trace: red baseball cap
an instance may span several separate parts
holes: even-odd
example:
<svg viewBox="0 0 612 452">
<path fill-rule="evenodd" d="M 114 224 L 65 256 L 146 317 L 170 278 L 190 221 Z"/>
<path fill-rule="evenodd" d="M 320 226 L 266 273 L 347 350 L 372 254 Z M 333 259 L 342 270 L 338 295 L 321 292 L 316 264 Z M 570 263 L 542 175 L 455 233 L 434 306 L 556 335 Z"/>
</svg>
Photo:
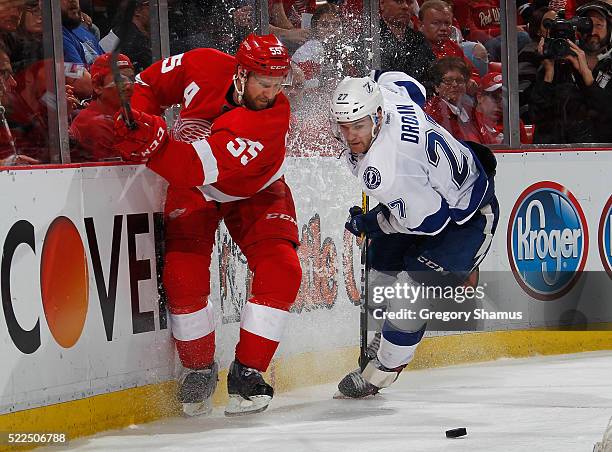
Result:
<svg viewBox="0 0 612 452">
<path fill-rule="evenodd" d="M 485 74 L 481 80 L 480 88 L 482 91 L 491 92 L 497 91 L 497 90 L 502 88 L 502 74 L 499 72 L 489 72 Z"/>
<path fill-rule="evenodd" d="M 102 79 L 107 75 L 112 73 L 111 65 L 111 61 L 112 53 L 106 53 L 97 57 L 93 64 L 91 65 L 90 69 L 90 73 L 93 81 L 95 82 Z M 117 65 L 119 69 L 128 68 L 134 69 L 131 60 L 126 55 L 122 54 L 117 54 Z"/>
</svg>

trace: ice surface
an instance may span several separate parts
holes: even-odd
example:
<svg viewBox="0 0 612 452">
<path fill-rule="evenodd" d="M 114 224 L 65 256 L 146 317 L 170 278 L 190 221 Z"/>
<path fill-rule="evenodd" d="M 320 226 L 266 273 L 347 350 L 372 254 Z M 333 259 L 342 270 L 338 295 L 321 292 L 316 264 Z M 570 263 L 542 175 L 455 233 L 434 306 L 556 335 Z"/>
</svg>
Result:
<svg viewBox="0 0 612 452">
<path fill-rule="evenodd" d="M 344 451 L 538 451 L 591 451 L 594 443 L 600 441 L 612 411 L 612 351 L 519 359 L 505 359 L 494 362 L 407 372 L 383 394 L 367 400 L 332 400 L 335 384 L 312 387 L 277 395 L 266 413 L 246 417 L 226 419 L 221 408 L 216 408 L 211 417 L 199 419 L 173 418 L 73 441 L 70 447 L 77 450 L 156 451 Z M 447 440 L 444 430 L 466 426 L 469 436 Z"/>
</svg>

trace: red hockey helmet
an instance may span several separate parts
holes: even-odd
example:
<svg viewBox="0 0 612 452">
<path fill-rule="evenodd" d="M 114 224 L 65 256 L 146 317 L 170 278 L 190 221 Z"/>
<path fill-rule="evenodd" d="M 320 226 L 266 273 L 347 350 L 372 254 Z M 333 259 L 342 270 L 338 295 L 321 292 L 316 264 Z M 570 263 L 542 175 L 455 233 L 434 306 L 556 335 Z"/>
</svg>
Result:
<svg viewBox="0 0 612 452">
<path fill-rule="evenodd" d="M 235 56 L 238 64 L 248 70 L 264 75 L 275 77 L 284 77 L 289 73 L 290 67 L 290 60 L 287 48 L 280 41 L 276 36 L 272 34 L 261 36 L 250 34 L 243 41 L 240 45 Z"/>
</svg>

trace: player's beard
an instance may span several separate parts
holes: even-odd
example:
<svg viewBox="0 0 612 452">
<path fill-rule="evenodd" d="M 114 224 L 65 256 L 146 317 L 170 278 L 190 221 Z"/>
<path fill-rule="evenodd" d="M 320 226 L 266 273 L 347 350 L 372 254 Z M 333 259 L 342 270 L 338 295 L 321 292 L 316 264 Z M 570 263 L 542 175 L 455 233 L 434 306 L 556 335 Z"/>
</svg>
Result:
<svg viewBox="0 0 612 452">
<path fill-rule="evenodd" d="M 264 102 L 258 102 L 250 96 L 245 92 L 243 96 L 243 101 L 245 106 L 250 109 L 256 111 L 265 109 L 270 107 L 274 104 L 274 99 L 269 99 Z"/>
</svg>

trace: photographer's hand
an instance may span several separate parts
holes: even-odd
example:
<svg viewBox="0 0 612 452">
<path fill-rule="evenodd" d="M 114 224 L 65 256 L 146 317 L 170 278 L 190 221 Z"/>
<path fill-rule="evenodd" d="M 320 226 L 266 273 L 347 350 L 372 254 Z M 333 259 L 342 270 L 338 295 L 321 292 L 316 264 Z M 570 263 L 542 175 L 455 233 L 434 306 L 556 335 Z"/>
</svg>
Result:
<svg viewBox="0 0 612 452">
<path fill-rule="evenodd" d="M 553 60 L 544 57 L 541 64 L 544 69 L 544 81 L 548 83 L 552 83 L 554 78 L 554 69 L 555 65 Z M 543 49 L 544 45 L 544 38 L 541 38 L 538 47 L 538 52 L 541 57 L 544 53 Z"/>
<path fill-rule="evenodd" d="M 594 80 L 593 77 L 592 72 L 588 65 L 585 52 L 576 44 L 570 40 L 567 40 L 568 44 L 575 55 L 569 55 L 564 58 L 569 61 L 580 74 L 581 75 L 586 86 L 591 86 Z"/>
</svg>

